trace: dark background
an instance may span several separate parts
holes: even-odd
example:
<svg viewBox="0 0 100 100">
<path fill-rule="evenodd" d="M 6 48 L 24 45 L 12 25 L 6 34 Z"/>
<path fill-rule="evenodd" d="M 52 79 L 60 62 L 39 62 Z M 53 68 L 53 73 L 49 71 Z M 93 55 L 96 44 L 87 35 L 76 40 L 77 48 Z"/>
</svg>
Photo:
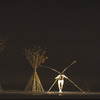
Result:
<svg viewBox="0 0 100 100">
<path fill-rule="evenodd" d="M 66 76 L 67 76 L 81 88 L 85 91 L 100 91 L 100 77 L 99 79 L 100 73 L 100 36 L 99 38 L 100 30 L 100 3 L 96 0 L 39 0 L 15 0 L 11 1 L 1 0 L 0 3 L 0 33 L 2 37 L 7 36 L 6 46 L 5 50 L 1 52 L 0 57 L 0 84 L 4 90 L 24 90 L 25 87 L 30 77 L 33 72 L 33 70 L 31 66 L 23 54 L 25 48 L 31 48 L 35 45 L 39 45 L 47 50 L 46 54 L 48 58 L 43 65 L 45 65 L 56 69 L 59 71 L 61 71 L 75 60 L 78 61 L 64 72 Z M 54 78 L 59 74 L 51 70 L 43 68 L 38 68 L 37 71 L 45 91 L 47 91 L 55 80 Z M 69 81 L 65 80 L 63 91 L 80 91 L 73 85 Z M 57 82 L 51 90 L 58 91 Z"/>
</svg>

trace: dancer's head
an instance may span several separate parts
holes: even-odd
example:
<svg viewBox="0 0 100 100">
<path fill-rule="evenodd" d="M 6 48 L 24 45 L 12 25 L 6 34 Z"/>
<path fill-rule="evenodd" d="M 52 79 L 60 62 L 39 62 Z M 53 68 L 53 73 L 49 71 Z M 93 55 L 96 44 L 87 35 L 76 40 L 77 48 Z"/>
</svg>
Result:
<svg viewBox="0 0 100 100">
<path fill-rule="evenodd" d="M 61 72 L 60 75 L 64 75 L 65 74 Z"/>
</svg>

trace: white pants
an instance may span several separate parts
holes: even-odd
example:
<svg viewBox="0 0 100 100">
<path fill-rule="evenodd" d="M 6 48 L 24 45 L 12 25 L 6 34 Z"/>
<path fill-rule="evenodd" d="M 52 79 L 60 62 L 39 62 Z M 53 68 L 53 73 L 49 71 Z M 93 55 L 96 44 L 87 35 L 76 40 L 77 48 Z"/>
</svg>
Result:
<svg viewBox="0 0 100 100">
<path fill-rule="evenodd" d="M 65 80 L 58 80 L 58 84 L 59 92 L 62 92 L 64 81 Z"/>
</svg>

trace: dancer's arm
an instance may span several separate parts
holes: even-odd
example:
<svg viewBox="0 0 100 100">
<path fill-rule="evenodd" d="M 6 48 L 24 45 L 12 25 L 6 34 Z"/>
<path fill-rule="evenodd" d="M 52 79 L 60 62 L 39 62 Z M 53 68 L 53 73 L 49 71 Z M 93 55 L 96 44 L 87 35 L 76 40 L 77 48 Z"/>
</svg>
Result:
<svg viewBox="0 0 100 100">
<path fill-rule="evenodd" d="M 65 78 L 68 79 L 68 77 L 64 75 Z"/>
<path fill-rule="evenodd" d="M 61 76 L 59 74 L 57 77 L 54 78 L 57 79 Z"/>
</svg>

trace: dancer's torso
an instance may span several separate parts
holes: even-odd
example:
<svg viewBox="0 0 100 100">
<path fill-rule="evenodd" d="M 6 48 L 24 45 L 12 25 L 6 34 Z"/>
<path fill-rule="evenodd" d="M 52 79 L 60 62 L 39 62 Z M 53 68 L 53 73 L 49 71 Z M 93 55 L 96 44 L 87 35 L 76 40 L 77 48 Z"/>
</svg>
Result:
<svg viewBox="0 0 100 100">
<path fill-rule="evenodd" d="M 63 80 L 64 78 L 63 74 L 62 76 L 61 74 L 58 79 L 59 80 Z"/>
</svg>

